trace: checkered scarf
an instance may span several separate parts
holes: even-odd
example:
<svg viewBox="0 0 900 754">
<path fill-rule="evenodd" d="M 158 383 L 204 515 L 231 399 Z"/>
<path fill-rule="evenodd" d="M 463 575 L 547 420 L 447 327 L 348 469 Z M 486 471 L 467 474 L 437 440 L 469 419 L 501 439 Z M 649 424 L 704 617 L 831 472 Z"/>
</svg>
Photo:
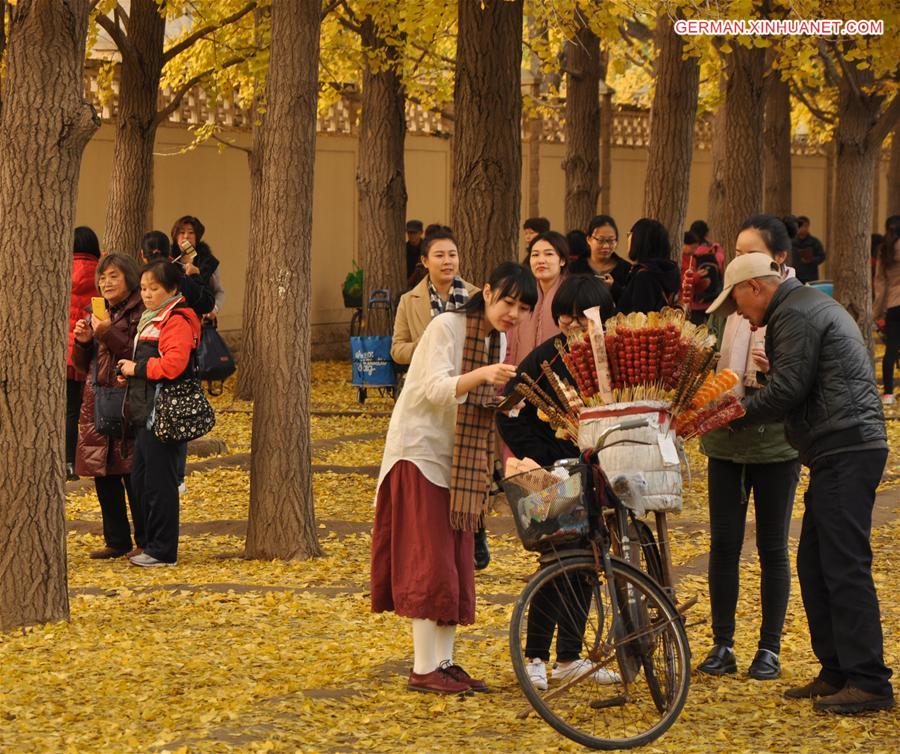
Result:
<svg viewBox="0 0 900 754">
<path fill-rule="evenodd" d="M 428 288 L 431 306 L 431 317 L 433 318 L 446 311 L 452 311 L 457 309 L 466 303 L 469 297 L 468 292 L 465 285 L 460 277 L 455 276 L 449 292 L 448 298 L 445 303 L 440 297 L 430 278 L 428 280 Z"/>
<path fill-rule="evenodd" d="M 485 406 L 495 397 L 495 388 L 489 384 L 484 384 L 468 393 L 466 401 L 458 406 L 455 431 L 450 490 L 450 521 L 452 529 L 474 531 L 481 527 L 491 485 L 491 473 L 493 465 L 494 431 L 494 410 Z M 490 339 L 490 350 L 486 350 L 481 331 L 484 316 L 483 312 L 468 315 L 463 353 L 461 375 L 480 367 L 500 362 L 500 334 L 494 333 Z"/>
</svg>

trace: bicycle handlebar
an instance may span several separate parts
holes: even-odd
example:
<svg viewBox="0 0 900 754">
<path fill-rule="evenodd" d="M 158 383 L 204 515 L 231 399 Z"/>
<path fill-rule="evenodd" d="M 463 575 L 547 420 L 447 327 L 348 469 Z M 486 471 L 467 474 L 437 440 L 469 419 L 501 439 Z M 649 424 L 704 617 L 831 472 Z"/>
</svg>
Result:
<svg viewBox="0 0 900 754">
<path fill-rule="evenodd" d="M 648 426 L 648 420 L 645 418 L 635 418 L 633 419 L 626 419 L 615 425 L 612 425 L 602 432 L 593 449 L 595 453 L 603 449 L 606 439 L 612 434 L 616 432 L 640 428 Z"/>
</svg>

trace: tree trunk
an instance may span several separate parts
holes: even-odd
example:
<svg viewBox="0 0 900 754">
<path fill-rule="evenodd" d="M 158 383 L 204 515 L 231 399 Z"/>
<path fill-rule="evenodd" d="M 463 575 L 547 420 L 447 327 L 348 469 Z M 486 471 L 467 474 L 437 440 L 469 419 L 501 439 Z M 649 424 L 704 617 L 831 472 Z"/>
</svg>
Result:
<svg viewBox="0 0 900 754">
<path fill-rule="evenodd" d="M 782 80 L 778 72 L 773 70 L 766 101 L 764 143 L 764 212 L 780 217 L 791 214 L 792 199 L 791 154 L 791 109 L 790 94 L 788 82 Z"/>
<path fill-rule="evenodd" d="M 142 235 L 152 224 L 153 153 L 157 124 L 157 104 L 159 84 L 163 63 L 165 19 L 156 0 L 132 0 L 128 25 L 128 44 L 122 54 L 121 70 L 112 175 L 108 195 L 105 234 L 105 249 L 137 256 Z"/>
<path fill-rule="evenodd" d="M 834 246 L 834 219 L 833 215 L 834 205 L 835 151 L 835 144 L 833 138 L 825 144 L 825 156 L 826 154 L 825 169 L 826 225 L 825 232 L 826 238 L 825 245 L 826 253 Z M 826 258 L 825 268 L 829 277 L 831 276 L 831 265 Z"/>
<path fill-rule="evenodd" d="M 530 60 L 530 72 L 532 77 L 531 92 L 534 108 L 531 116 L 527 122 L 527 139 L 528 143 L 527 158 L 527 191 L 528 203 L 527 216 L 532 217 L 540 216 L 540 177 L 541 141 L 543 133 L 543 119 L 539 107 L 542 93 L 543 75 L 540 58 L 537 54 L 532 53 Z M 547 37 L 548 31 L 545 24 L 538 22 L 531 16 L 527 22 L 528 33 L 531 38 Z"/>
<path fill-rule="evenodd" d="M 311 482 L 311 455 L 309 418 L 311 258 L 313 170 L 315 156 L 320 14 L 320 0 L 281 0 L 272 5 L 270 62 L 267 78 L 267 109 L 264 121 L 258 243 L 265 253 L 259 255 L 255 271 L 262 289 L 254 314 L 256 321 L 253 357 L 263 366 L 255 375 L 252 435 L 250 504 L 246 548 L 246 557 L 294 559 L 319 555 Z"/>
<path fill-rule="evenodd" d="M 400 56 L 396 47 L 388 44 L 370 16 L 363 21 L 361 35 L 364 55 L 367 59 L 380 61 L 378 71 L 364 65 L 361 98 L 362 109 L 359 132 L 359 167 L 357 175 L 360 235 L 360 265 L 364 271 L 364 301 L 368 301 L 372 289 L 387 288 L 395 298 L 406 289 L 405 230 L 407 195 L 404 176 L 405 108 L 405 93 L 398 69 Z M 385 35 L 395 37 L 400 33 L 395 29 L 388 29 Z"/>
<path fill-rule="evenodd" d="M 724 107 L 725 155 L 723 174 L 724 202 L 719 241 L 725 248 L 727 259 L 732 257 L 739 228 L 748 217 L 761 211 L 763 187 L 764 79 L 766 49 L 762 48 L 747 49 L 734 42 L 732 52 L 726 55 L 726 90 Z"/>
<path fill-rule="evenodd" d="M 258 108 L 259 97 L 254 100 L 251 146 L 248 156 L 250 187 L 250 228 L 243 304 L 242 333 L 235 396 L 241 400 L 252 400 L 257 376 L 258 361 L 255 357 L 256 315 L 262 293 L 257 272 L 263 250 L 259 242 L 261 227 L 262 160 L 263 148 L 262 129 L 257 120 L 264 117 Z"/>
<path fill-rule="evenodd" d="M 612 105 L 612 94 L 608 89 L 601 98 L 600 145 L 600 198 L 599 209 L 601 214 L 609 215 L 611 211 L 611 154 L 614 112 Z M 586 227 L 581 230 L 587 231 Z"/>
<path fill-rule="evenodd" d="M 870 262 L 871 228 L 874 180 L 884 138 L 893 124 L 882 118 L 874 120 L 872 115 L 880 112 L 884 98 L 879 95 L 856 93 L 846 79 L 842 79 L 839 88 L 838 120 L 834 130 L 835 160 L 835 183 L 839 188 L 833 196 L 833 245 L 829 251 L 830 273 L 834 283 L 834 297 L 846 308 L 856 321 L 868 345 L 872 350 L 872 287 Z M 874 78 L 870 70 L 861 70 L 850 62 L 861 93 L 872 85 Z"/>
<path fill-rule="evenodd" d="M 0 340 L 0 458 L 4 459 L 0 482 L 0 630 L 69 618 L 66 576 L 66 532 L 64 502 L 64 377 L 72 262 L 71 254 L 76 196 L 82 153 L 100 121 L 83 96 L 84 57 L 90 3 L 85 0 L 19 0 L 12 12 L 8 37 L 2 113 L 0 117 L 0 292 L 0 324 L 5 335 Z"/>
<path fill-rule="evenodd" d="M 480 286 L 499 263 L 517 258 L 521 193 L 521 126 L 522 116 L 521 75 L 523 0 L 486 0 L 458 3 L 458 34 L 454 99 L 455 119 L 451 224 L 459 241 L 464 277 Z"/>
<path fill-rule="evenodd" d="M 580 8 L 575 7 L 576 34 L 565 43 L 566 77 L 565 122 L 566 155 L 562 165 L 565 172 L 565 229 L 586 229 L 592 217 L 596 214 L 599 194 L 600 101 L 599 87 L 602 76 L 599 40 L 590 29 Z"/>
<path fill-rule="evenodd" d="M 900 126 L 896 126 L 893 131 L 890 158 L 887 176 L 887 209 L 886 216 L 889 217 L 896 215 L 900 215 Z M 878 231 L 883 233 L 883 227 Z"/>
<path fill-rule="evenodd" d="M 683 59 L 684 43 L 681 36 L 675 33 L 672 19 L 664 12 L 659 15 L 654 36 L 656 59 L 656 77 L 654 97 L 651 110 L 648 164 L 644 195 L 644 215 L 659 220 L 668 230 L 673 256 L 680 259 L 689 192 L 694 134 L 699 86 L 699 65 L 696 58 Z"/>
<path fill-rule="evenodd" d="M 714 240 L 721 239 L 724 222 L 725 191 L 724 184 L 724 172 L 726 147 L 725 136 L 725 109 L 723 104 L 712 116 L 711 127 L 711 160 L 712 168 L 708 194 L 707 222 L 710 228 L 710 238 Z M 724 89 L 724 80 L 720 78 L 720 85 Z"/>
<path fill-rule="evenodd" d="M 235 393 L 239 400 L 252 400 L 258 362 L 254 355 L 256 312 L 259 300 L 262 295 L 256 270 L 263 250 L 259 243 L 259 235 L 261 231 L 261 205 L 263 138 L 262 123 L 266 115 L 262 106 L 264 83 L 256 83 L 251 109 L 251 143 L 248 156 L 250 187 L 249 239 L 244 291 L 241 344 Z M 258 51 L 265 43 L 262 30 L 269 13 L 269 7 L 254 10 L 254 42 Z"/>
</svg>

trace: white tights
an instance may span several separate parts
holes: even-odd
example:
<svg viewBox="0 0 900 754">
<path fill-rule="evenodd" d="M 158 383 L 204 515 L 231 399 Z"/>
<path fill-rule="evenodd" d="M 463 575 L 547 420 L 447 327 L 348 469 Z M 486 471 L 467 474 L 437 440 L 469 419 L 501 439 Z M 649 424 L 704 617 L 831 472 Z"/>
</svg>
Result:
<svg viewBox="0 0 900 754">
<path fill-rule="evenodd" d="M 456 631 L 456 625 L 438 625 L 435 621 L 426 619 L 412 619 L 412 627 L 414 651 L 414 662 L 413 671 L 417 674 L 426 674 L 432 672 L 444 661 L 452 662 Z"/>
</svg>

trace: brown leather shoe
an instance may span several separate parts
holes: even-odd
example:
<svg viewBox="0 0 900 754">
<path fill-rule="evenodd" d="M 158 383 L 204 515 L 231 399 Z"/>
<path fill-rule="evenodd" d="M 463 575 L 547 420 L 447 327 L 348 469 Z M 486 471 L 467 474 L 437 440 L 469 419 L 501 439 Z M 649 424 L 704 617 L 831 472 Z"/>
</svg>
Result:
<svg viewBox="0 0 900 754">
<path fill-rule="evenodd" d="M 106 547 L 93 551 L 89 555 L 89 559 L 110 559 L 122 557 L 126 555 L 127 551 L 116 549 L 109 547 Z"/>
<path fill-rule="evenodd" d="M 883 695 L 867 692 L 848 684 L 842 689 L 830 695 L 821 697 L 813 702 L 813 708 L 820 712 L 830 712 L 840 714 L 856 714 L 864 712 L 890 709 L 894 704 L 894 698 L 892 694 Z"/>
<path fill-rule="evenodd" d="M 407 690 L 419 692 L 445 694 L 472 694 L 469 684 L 455 680 L 452 675 L 441 668 L 426 674 L 418 674 L 411 671 L 407 686 Z"/>
<path fill-rule="evenodd" d="M 840 689 L 818 678 L 803 686 L 791 688 L 784 692 L 783 696 L 790 699 L 801 699 L 821 697 L 832 695 L 841 690 Z"/>
<path fill-rule="evenodd" d="M 144 551 L 142 547 L 136 547 L 125 555 L 127 556 L 125 557 L 130 558 L 143 553 Z"/>
<path fill-rule="evenodd" d="M 443 670 L 455 680 L 467 684 L 470 689 L 475 692 L 488 692 L 489 688 L 484 681 L 472 678 L 461 666 L 444 661 L 439 668 Z"/>
</svg>

